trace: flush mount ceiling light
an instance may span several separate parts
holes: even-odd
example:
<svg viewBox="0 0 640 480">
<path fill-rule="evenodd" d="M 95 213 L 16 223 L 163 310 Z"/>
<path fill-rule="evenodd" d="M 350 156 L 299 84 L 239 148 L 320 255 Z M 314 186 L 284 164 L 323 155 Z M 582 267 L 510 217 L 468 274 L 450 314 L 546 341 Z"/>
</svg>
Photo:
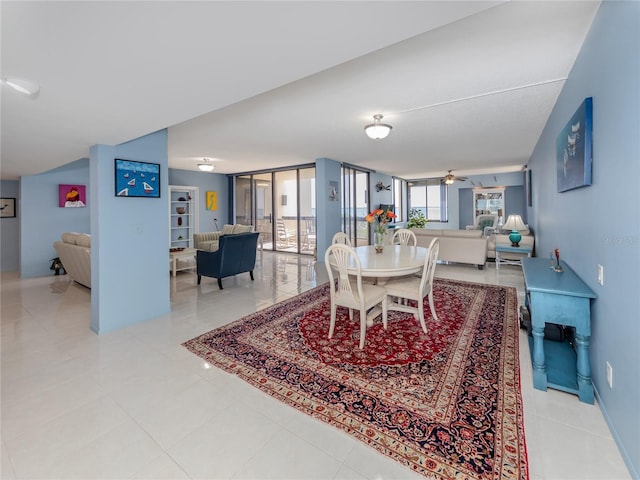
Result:
<svg viewBox="0 0 640 480">
<path fill-rule="evenodd" d="M 366 125 L 364 128 L 367 136 L 372 139 L 382 139 L 388 136 L 392 128 L 391 125 L 381 123 L 383 116 L 382 114 L 377 114 L 373 116 L 374 120 L 374 123 Z"/>
<path fill-rule="evenodd" d="M 20 78 L 16 77 L 2 77 L 1 82 L 6 85 L 23 94 L 33 97 L 37 96 L 40 90 L 40 88 L 38 84 L 34 82 Z"/>
<path fill-rule="evenodd" d="M 204 163 L 200 163 L 198 164 L 198 168 L 202 171 L 206 172 L 210 172 L 214 170 L 214 166 L 210 159 L 206 158 L 202 158 Z"/>
</svg>

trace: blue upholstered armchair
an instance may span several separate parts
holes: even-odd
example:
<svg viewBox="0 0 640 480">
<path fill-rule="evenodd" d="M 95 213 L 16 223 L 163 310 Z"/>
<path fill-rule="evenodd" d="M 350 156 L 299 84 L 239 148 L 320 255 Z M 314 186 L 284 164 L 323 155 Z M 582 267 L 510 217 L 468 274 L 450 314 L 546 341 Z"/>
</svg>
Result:
<svg viewBox="0 0 640 480">
<path fill-rule="evenodd" d="M 487 236 L 497 229 L 499 218 L 499 216 L 494 214 L 481 214 L 476 217 L 474 225 L 467 225 L 465 230 L 482 230 L 484 236 Z"/>
<path fill-rule="evenodd" d="M 218 250 L 212 252 L 200 250 L 197 250 L 197 283 L 200 284 L 202 276 L 217 278 L 218 282 L 219 288 L 223 290 L 222 279 L 230 276 L 249 271 L 252 282 L 254 280 L 253 271 L 255 266 L 257 245 L 259 232 L 249 232 L 251 233 L 232 234 L 220 236 Z"/>
</svg>

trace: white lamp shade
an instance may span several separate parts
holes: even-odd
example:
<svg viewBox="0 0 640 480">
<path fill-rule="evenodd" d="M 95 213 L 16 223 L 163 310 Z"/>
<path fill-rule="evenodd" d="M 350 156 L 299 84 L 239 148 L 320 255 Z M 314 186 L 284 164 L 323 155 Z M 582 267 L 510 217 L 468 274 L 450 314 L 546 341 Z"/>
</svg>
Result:
<svg viewBox="0 0 640 480">
<path fill-rule="evenodd" d="M 370 138 L 376 140 L 386 138 L 389 134 L 392 128 L 391 125 L 381 123 L 383 115 L 377 113 L 374 117 L 374 123 L 367 125 L 364 127 L 366 135 Z"/>
<path fill-rule="evenodd" d="M 504 224 L 503 229 L 508 230 L 517 230 L 515 231 L 525 230 L 527 228 L 522 219 L 520 215 L 515 215 L 509 215 L 506 223 Z"/>
<path fill-rule="evenodd" d="M 384 124 L 371 124 L 365 127 L 365 131 L 368 137 L 372 139 L 382 139 L 388 136 L 392 127 L 388 125 Z"/>
</svg>

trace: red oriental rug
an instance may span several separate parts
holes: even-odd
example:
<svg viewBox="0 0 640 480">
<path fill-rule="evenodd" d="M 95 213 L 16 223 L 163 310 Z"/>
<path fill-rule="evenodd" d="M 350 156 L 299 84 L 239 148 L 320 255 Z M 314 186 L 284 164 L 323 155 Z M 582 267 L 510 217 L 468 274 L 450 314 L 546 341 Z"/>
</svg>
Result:
<svg viewBox="0 0 640 480">
<path fill-rule="evenodd" d="M 185 342 L 184 346 L 208 362 L 236 375 L 276 398 L 316 418 L 341 429 L 375 449 L 427 477 L 441 479 L 528 479 L 528 473 L 520 383 L 516 290 L 511 288 L 435 279 L 434 300 L 439 319 L 436 323 L 427 312 L 428 335 L 423 333 L 418 322 L 411 314 L 390 311 L 388 330 L 383 330 L 380 319 L 367 330 L 365 349 L 358 350 L 359 318 L 356 312 L 351 322 L 345 309 L 339 309 L 333 340 L 327 339 L 330 315 L 329 285 L 324 285 Z"/>
</svg>

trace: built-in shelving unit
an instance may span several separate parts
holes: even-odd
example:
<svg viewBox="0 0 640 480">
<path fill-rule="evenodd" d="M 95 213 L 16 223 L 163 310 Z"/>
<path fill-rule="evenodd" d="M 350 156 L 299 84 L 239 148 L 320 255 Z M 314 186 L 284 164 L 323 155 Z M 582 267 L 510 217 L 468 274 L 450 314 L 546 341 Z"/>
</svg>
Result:
<svg viewBox="0 0 640 480">
<path fill-rule="evenodd" d="M 501 225 L 504 223 L 505 201 L 505 190 L 504 186 L 499 188 L 475 188 L 473 191 L 473 203 L 474 225 L 478 215 L 485 214 L 489 214 L 498 215 L 499 219 L 497 224 Z"/>
<path fill-rule="evenodd" d="M 170 185 L 169 217 L 170 225 L 169 233 L 170 239 L 170 248 L 178 247 L 193 248 L 193 234 L 198 232 L 199 220 L 198 210 L 199 188 L 194 186 L 186 186 Z"/>
</svg>

